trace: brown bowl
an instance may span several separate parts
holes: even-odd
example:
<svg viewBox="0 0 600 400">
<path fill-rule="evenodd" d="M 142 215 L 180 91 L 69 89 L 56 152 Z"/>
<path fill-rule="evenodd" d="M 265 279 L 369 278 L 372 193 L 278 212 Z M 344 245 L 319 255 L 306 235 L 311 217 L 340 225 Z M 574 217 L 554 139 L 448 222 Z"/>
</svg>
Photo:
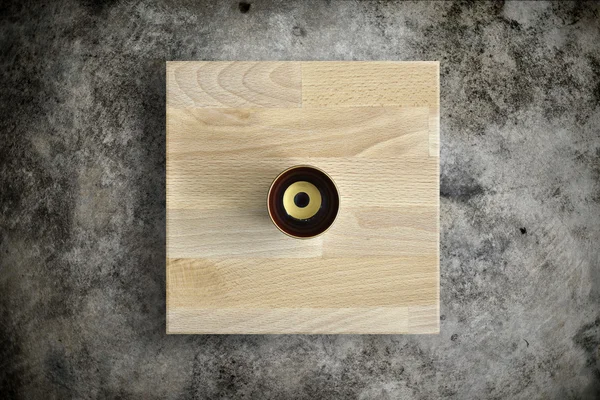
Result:
<svg viewBox="0 0 600 400">
<path fill-rule="evenodd" d="M 291 237 L 304 239 L 317 236 L 325 232 L 335 221 L 339 208 L 339 196 L 337 188 L 331 177 L 321 170 L 312 166 L 300 165 L 286 169 L 275 178 L 269 190 L 267 198 L 267 206 L 270 218 L 278 229 Z"/>
</svg>

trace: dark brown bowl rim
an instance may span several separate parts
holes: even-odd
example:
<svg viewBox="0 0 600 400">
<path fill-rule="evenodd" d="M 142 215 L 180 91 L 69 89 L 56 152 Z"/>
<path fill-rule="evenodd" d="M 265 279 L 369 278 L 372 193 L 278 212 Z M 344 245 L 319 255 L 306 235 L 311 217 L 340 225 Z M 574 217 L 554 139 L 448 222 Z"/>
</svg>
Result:
<svg viewBox="0 0 600 400">
<path fill-rule="evenodd" d="M 337 219 L 339 212 L 341 200 L 339 194 L 339 190 L 335 182 L 330 175 L 321 169 L 312 165 L 304 164 L 299 164 L 288 168 L 279 173 L 273 180 L 270 185 L 269 190 L 267 194 L 267 207 L 269 216 L 272 222 L 279 231 L 292 238 L 299 239 L 312 239 L 321 236 L 331 228 Z M 297 236 L 283 230 L 276 222 L 272 214 L 271 206 L 269 201 L 274 184 L 280 177 L 290 171 L 299 168 L 310 168 L 318 171 L 326 176 L 332 183 L 334 188 L 337 195 L 338 205 L 338 211 L 334 218 L 326 229 L 319 233 L 315 235 L 311 236 Z"/>
</svg>

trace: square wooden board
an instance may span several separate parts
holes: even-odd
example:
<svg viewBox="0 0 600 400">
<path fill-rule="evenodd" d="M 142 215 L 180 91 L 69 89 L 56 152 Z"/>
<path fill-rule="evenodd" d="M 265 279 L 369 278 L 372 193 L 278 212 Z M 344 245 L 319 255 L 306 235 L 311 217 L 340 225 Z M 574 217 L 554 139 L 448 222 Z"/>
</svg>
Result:
<svg viewBox="0 0 600 400">
<path fill-rule="evenodd" d="M 439 333 L 439 66 L 438 62 L 167 62 L 167 333 Z M 282 170 L 297 164 L 310 164 L 325 170 L 340 188 L 341 204 L 337 220 L 326 234 L 310 240 L 293 239 L 281 233 L 269 219 L 265 200 L 270 183 Z"/>
</svg>

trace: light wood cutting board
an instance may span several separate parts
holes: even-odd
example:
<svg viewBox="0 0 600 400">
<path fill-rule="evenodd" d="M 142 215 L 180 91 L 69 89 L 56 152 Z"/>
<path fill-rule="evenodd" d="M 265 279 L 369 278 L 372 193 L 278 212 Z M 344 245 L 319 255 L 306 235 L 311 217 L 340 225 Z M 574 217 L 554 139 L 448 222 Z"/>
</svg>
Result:
<svg viewBox="0 0 600 400">
<path fill-rule="evenodd" d="M 437 333 L 439 329 L 439 68 L 438 62 L 167 62 L 167 333 Z M 280 171 L 297 164 L 310 164 L 325 170 L 335 180 L 342 198 L 338 218 L 330 230 L 320 237 L 306 240 L 293 239 L 281 233 L 269 220 L 265 198 L 270 184 Z"/>
</svg>

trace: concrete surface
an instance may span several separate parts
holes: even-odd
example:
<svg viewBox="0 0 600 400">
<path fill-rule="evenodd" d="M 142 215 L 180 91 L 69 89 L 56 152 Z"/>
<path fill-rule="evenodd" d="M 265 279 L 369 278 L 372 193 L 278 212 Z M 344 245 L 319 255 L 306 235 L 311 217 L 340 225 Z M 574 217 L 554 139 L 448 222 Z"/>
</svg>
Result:
<svg viewBox="0 0 600 400">
<path fill-rule="evenodd" d="M 591 399 L 600 397 L 600 3 L 428 3 L 251 1 L 247 7 L 232 1 L 210 3 L 188 0 L 166 2 L 66 1 L 2 4 L 0 11 L 1 76 L 0 205 L 0 390 L 2 399 L 128 398 L 151 399 L 225 398 L 290 399 L 434 399 Z M 213 60 L 441 60 L 442 85 L 441 152 L 441 334 L 434 336 L 165 336 L 165 60 Z"/>
</svg>

